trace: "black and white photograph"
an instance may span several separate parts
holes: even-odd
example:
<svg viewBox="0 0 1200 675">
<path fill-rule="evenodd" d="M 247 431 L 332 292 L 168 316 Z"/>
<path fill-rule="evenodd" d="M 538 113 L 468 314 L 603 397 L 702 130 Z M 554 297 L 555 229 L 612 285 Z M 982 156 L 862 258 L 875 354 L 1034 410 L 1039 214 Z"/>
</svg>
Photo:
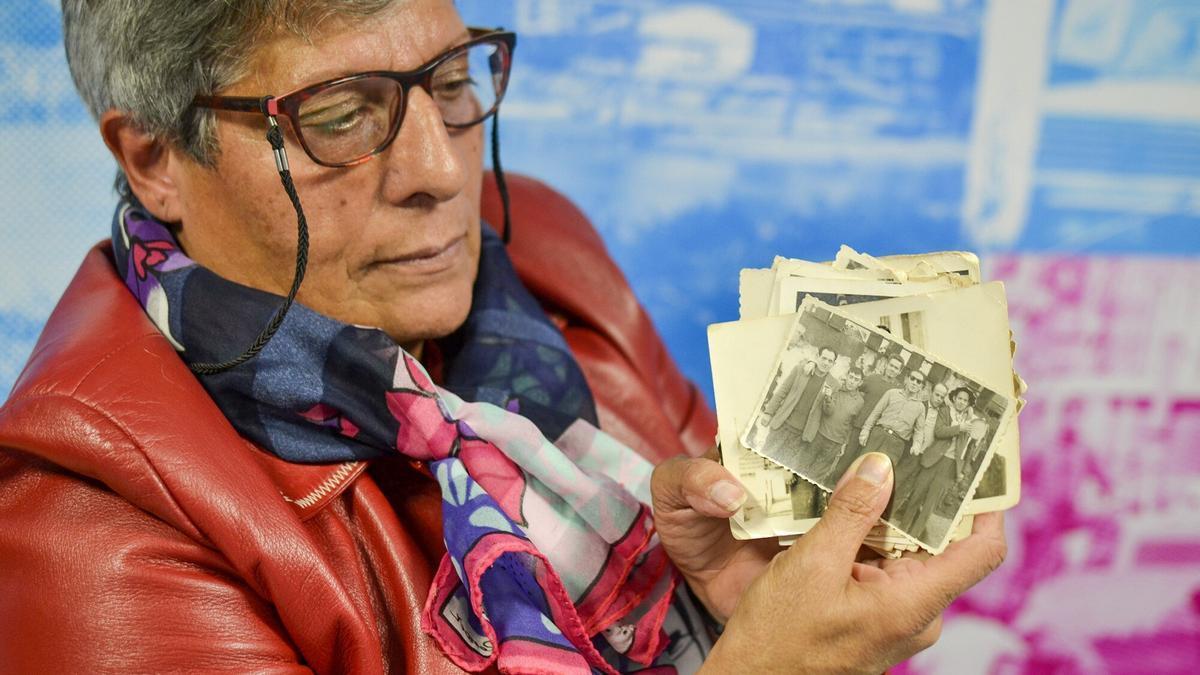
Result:
<svg viewBox="0 0 1200 675">
<path fill-rule="evenodd" d="M 789 276 L 778 280 L 778 296 L 775 313 L 780 315 L 796 313 L 806 297 L 814 297 L 829 305 L 840 306 L 954 289 L 954 281 L 945 277 L 906 283 L 880 280 L 814 278 Z"/>
<path fill-rule="evenodd" d="M 793 278 L 787 281 L 784 291 L 794 304 L 783 313 L 791 314 L 797 312 L 806 297 L 812 297 L 826 304 L 841 307 L 887 300 L 927 291 L 929 287 L 923 284 L 915 290 L 911 285 L 876 282 L 871 283 L 872 289 L 862 288 L 862 282 L 855 284 L 848 290 L 844 282 L 840 291 L 817 290 L 828 286 L 826 281 Z M 911 344 L 921 347 L 925 346 L 925 324 L 919 311 L 891 314 L 881 314 L 875 321 L 874 326 Z M 886 368 L 886 345 L 882 345 L 883 350 L 864 357 L 871 362 L 866 365 L 881 375 Z M 877 294 L 852 292 L 855 290 L 872 290 Z M 864 377 L 870 374 L 870 370 L 864 370 Z M 876 345 L 877 351 L 881 345 Z"/>
<path fill-rule="evenodd" d="M 827 304 L 835 306 L 841 306 L 887 299 L 892 296 L 886 296 L 864 295 L 848 293 L 834 293 L 798 291 L 795 296 L 794 304 L 796 311 L 806 297 L 813 297 Z"/>
<path fill-rule="evenodd" d="M 895 474 L 894 496 L 882 519 L 936 554 L 945 547 L 994 450 L 995 442 L 1016 408 L 1012 398 L 983 386 L 974 378 L 874 326 L 865 325 L 815 298 L 807 298 L 799 310 L 770 380 L 741 439 L 744 446 L 792 471 L 828 492 L 858 455 L 880 451 L 891 458 Z M 881 357 L 885 359 L 882 373 L 875 368 Z"/>
<path fill-rule="evenodd" d="M 736 463 L 736 475 L 751 496 L 742 508 L 740 523 L 742 528 L 751 533 L 767 532 L 770 536 L 803 533 L 813 526 L 822 513 L 826 502 L 825 493 L 817 486 L 803 479 L 785 467 L 738 445 L 738 455 L 731 464 Z"/>
<path fill-rule="evenodd" d="M 1007 321 L 1006 298 L 1002 284 L 988 283 L 929 295 L 900 297 L 864 305 L 848 305 L 844 311 L 865 323 L 875 321 L 880 326 L 886 321 L 903 331 L 905 321 L 923 338 L 921 342 L 905 339 L 925 351 L 936 354 L 947 362 L 966 365 L 984 386 L 1003 392 L 1010 385 L 1016 397 L 1022 393 L 1013 378 L 1010 332 Z M 1002 429 L 994 428 L 988 432 L 999 435 L 994 455 L 987 465 L 968 507 L 967 513 L 982 513 L 1010 508 L 1018 502 L 1020 494 L 1020 435 L 1016 423 Z"/>
</svg>

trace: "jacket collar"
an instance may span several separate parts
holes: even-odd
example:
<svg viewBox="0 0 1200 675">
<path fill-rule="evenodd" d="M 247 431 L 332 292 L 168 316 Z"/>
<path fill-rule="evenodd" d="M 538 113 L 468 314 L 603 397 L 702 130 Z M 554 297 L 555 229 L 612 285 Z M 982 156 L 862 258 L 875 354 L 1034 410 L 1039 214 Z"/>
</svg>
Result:
<svg viewBox="0 0 1200 675">
<path fill-rule="evenodd" d="M 145 315 L 118 277 L 107 240 L 91 250 L 49 319 L 30 360 L 0 412 L 0 446 L 13 447 L 101 481 L 141 507 L 170 520 L 179 506 L 168 482 L 152 474 L 188 454 L 210 458 L 215 448 L 222 448 L 221 462 L 231 462 L 247 473 L 260 474 L 303 520 L 317 513 L 360 475 L 367 465 L 361 461 L 321 466 L 289 463 L 262 450 L 237 435 L 187 367 Z M 86 410 L 70 433 L 49 441 L 46 401 L 51 399 Z M 226 453 L 225 448 L 245 447 L 246 453 Z M 98 447 L 97 438 L 109 439 Z"/>
</svg>

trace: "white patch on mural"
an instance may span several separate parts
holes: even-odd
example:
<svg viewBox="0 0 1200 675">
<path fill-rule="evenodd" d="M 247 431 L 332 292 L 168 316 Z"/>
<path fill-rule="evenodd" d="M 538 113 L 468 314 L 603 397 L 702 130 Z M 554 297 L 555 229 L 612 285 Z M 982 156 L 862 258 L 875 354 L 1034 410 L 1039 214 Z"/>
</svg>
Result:
<svg viewBox="0 0 1200 675">
<path fill-rule="evenodd" d="M 1046 75 L 1048 57 L 1047 50 L 1054 6 L 1051 0 L 1031 0 L 1027 2 L 991 2 L 985 20 L 980 59 L 980 76 L 972 125 L 972 137 L 967 163 L 965 193 L 962 210 L 964 233 L 968 240 L 981 247 L 1009 246 L 1016 242 L 1024 228 L 1027 216 L 1039 135 L 1041 92 Z"/>
<path fill-rule="evenodd" d="M 704 5 L 686 5 L 649 13 L 641 19 L 637 29 L 644 41 L 641 53 L 635 68 L 635 73 L 639 78 L 721 82 L 735 79 L 748 71 L 754 55 L 755 32 L 752 26 L 717 7 Z"/>
<path fill-rule="evenodd" d="M 1169 123 L 1200 123 L 1200 83 L 1149 81 L 1124 81 L 1076 85 L 1060 86 L 1044 93 L 1042 100 L 1042 109 L 1047 114 L 1124 119 Z"/>
<path fill-rule="evenodd" d="M 515 4 L 515 29 L 523 35 L 550 35 L 559 34 L 573 29 L 583 9 L 578 3 L 562 2 L 558 0 L 517 0 Z"/>
<path fill-rule="evenodd" d="M 892 0 L 891 4 L 893 9 L 899 11 L 917 14 L 939 14 L 945 11 L 944 1 L 940 0 Z"/>
<path fill-rule="evenodd" d="M 736 165 L 727 161 L 715 159 L 710 161 L 682 156 L 647 155 L 632 158 L 623 174 L 616 179 L 618 183 L 615 193 L 621 195 L 621 202 L 616 205 L 618 220 L 615 234 L 620 243 L 633 245 L 638 241 L 642 233 L 658 224 L 668 222 L 690 211 L 704 207 L 718 208 L 728 201 L 736 173 Z"/>
<path fill-rule="evenodd" d="M 1194 179 L 1171 176 L 1122 176 L 1109 173 L 1083 171 L 1047 170 L 1039 173 L 1036 184 L 1053 189 L 1047 201 L 1052 206 L 1066 210 L 1079 209 L 1091 209 L 1118 213 L 1163 216 L 1173 214 L 1200 215 L 1200 183 Z"/>
<path fill-rule="evenodd" d="M 782 162 L 823 162 L 844 161 L 869 167 L 882 165 L 912 167 L 931 167 L 943 165 L 958 165 L 967 149 L 966 144 L 955 138 L 925 137 L 913 140 L 882 139 L 857 139 L 840 142 L 833 140 L 817 140 L 805 138 L 774 138 L 747 136 L 733 138 L 714 136 L 686 140 L 720 157 L 744 160 L 772 160 Z M 678 145 L 669 140 L 668 145 Z"/>
</svg>

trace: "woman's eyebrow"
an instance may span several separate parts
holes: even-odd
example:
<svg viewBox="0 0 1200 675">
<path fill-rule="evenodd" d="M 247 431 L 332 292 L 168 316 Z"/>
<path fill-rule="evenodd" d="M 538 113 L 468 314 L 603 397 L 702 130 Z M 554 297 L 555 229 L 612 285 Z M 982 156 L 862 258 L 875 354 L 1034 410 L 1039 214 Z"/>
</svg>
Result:
<svg viewBox="0 0 1200 675">
<path fill-rule="evenodd" d="M 324 82 L 346 77 L 370 70 L 385 70 L 383 69 L 365 69 L 357 67 L 349 68 L 335 68 L 331 67 L 318 69 L 315 73 L 310 76 L 310 83 Z M 439 49 L 421 64 L 413 68 L 415 70 L 446 51 L 470 41 L 472 37 L 470 29 L 466 29 Z M 301 86 L 310 86 L 308 83 Z"/>
<path fill-rule="evenodd" d="M 469 28 L 465 28 L 464 31 L 454 38 L 447 44 L 444 45 L 433 54 L 423 61 L 422 65 L 426 64 L 440 55 L 469 41 L 472 37 L 471 33 Z"/>
</svg>

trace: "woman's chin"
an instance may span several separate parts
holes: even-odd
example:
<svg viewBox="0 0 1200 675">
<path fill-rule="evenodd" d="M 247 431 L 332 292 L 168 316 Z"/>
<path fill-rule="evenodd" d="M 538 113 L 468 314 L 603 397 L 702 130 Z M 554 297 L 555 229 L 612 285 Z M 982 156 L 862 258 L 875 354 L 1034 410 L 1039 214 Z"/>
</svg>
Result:
<svg viewBox="0 0 1200 675">
<path fill-rule="evenodd" d="M 402 312 L 398 312 L 392 320 L 379 327 L 395 341 L 408 350 L 426 340 L 442 338 L 454 332 L 466 321 L 471 305 L 471 297 L 469 293 L 462 297 L 434 299 L 434 302 L 406 302 Z"/>
</svg>

